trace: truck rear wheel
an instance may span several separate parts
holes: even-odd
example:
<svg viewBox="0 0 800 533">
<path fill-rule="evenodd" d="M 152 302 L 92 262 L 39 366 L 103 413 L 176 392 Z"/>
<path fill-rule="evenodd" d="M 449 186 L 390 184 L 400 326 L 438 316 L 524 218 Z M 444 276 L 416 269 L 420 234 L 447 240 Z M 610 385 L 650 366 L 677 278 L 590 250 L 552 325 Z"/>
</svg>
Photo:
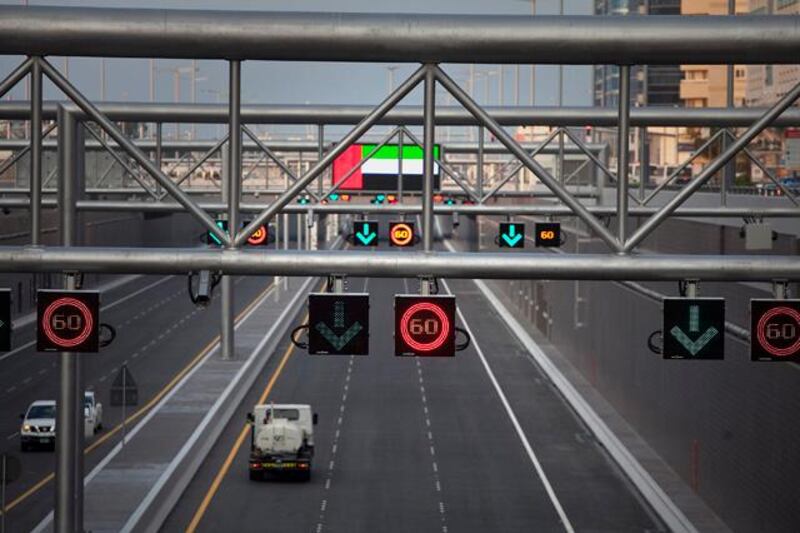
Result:
<svg viewBox="0 0 800 533">
<path fill-rule="evenodd" d="M 253 481 L 261 481 L 263 478 L 263 472 L 259 471 L 250 470 L 249 473 L 249 479 Z"/>
<path fill-rule="evenodd" d="M 301 481 L 306 481 L 306 482 L 311 480 L 311 472 L 310 470 L 306 470 L 298 473 L 298 476 Z"/>
</svg>

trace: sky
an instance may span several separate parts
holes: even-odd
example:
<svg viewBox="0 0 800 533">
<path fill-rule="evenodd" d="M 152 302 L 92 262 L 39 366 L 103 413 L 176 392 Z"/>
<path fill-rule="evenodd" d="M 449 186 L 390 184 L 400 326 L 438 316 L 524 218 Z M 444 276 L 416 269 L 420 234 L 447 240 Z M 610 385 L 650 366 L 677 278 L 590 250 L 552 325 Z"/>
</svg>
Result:
<svg viewBox="0 0 800 533">
<path fill-rule="evenodd" d="M 248 61 L 243 63 L 243 103 L 276 104 L 376 104 L 384 98 L 390 86 L 390 67 L 396 67 L 394 74 L 397 84 L 418 66 L 411 64 L 381 64 Z M 126 0 L 29 0 L 29 5 L 46 5 L 92 7 L 187 9 L 218 9 L 272 11 L 381 12 L 460 14 L 497 14 L 530 16 L 531 0 L 404 0 L 400 2 L 384 2 L 372 0 L 220 0 Z M 149 82 L 148 59 L 107 59 L 105 63 L 106 101 L 147 101 Z M 479 103 L 494 105 L 515 103 L 515 66 L 503 66 L 503 95 L 499 90 L 500 67 L 496 65 L 478 65 L 474 94 Z M 176 98 L 175 68 L 184 67 L 177 92 L 181 102 L 190 102 L 189 60 L 157 60 L 156 101 L 174 102 Z M 198 61 L 197 102 L 218 102 L 227 99 L 227 65 L 222 61 Z M 100 100 L 101 61 L 96 58 L 69 58 L 69 79 L 92 100 Z M 564 105 L 591 105 L 591 70 L 585 66 L 566 66 L 564 70 Z M 549 65 L 536 67 L 535 105 L 557 105 L 558 67 Z M 530 105 L 530 66 L 521 66 L 517 98 L 522 105 Z M 565 14 L 591 14 L 591 0 L 563 0 Z M 465 65 L 450 65 L 445 68 L 463 87 L 467 86 L 469 67 Z M 536 5 L 537 14 L 558 14 L 560 0 L 537 0 Z M 1 57 L 0 73 L 8 73 L 21 59 L 14 57 Z M 62 99 L 61 95 L 50 83 L 45 82 L 45 99 Z M 419 88 L 402 103 L 421 104 L 421 92 Z M 24 87 L 18 87 L 8 96 L 14 100 L 24 98 Z M 51 57 L 53 64 L 63 69 L 63 58 Z M 0 1 L 4 5 L 21 5 L 25 1 Z M 438 101 L 449 103 L 442 91 Z"/>
</svg>

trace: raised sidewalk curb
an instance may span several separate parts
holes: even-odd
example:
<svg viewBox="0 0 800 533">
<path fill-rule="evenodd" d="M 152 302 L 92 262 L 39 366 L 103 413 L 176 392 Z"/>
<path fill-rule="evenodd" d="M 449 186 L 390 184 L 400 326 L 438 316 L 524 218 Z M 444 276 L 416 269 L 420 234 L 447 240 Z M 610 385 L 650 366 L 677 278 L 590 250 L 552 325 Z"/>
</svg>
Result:
<svg viewBox="0 0 800 533">
<path fill-rule="evenodd" d="M 239 405 L 267 363 L 305 302 L 305 296 L 315 284 L 315 278 L 291 278 L 271 288 L 236 326 L 237 358 L 228 362 L 218 358 L 219 343 L 128 433 L 124 447 L 119 442 L 85 478 L 85 529 L 94 533 L 125 531 L 157 531 L 205 459 Z M 53 531 L 52 512 L 33 530 L 37 532 Z"/>
</svg>

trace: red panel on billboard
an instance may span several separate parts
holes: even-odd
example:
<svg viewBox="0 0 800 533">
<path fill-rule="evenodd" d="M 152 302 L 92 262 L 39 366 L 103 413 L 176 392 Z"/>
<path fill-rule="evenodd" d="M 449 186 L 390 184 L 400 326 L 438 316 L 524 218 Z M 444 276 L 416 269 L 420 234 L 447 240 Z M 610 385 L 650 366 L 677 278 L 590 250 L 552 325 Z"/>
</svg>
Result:
<svg viewBox="0 0 800 533">
<path fill-rule="evenodd" d="M 333 161 L 333 185 L 339 183 L 345 175 L 358 165 L 362 158 L 362 148 L 360 144 L 352 145 Z M 360 190 L 363 189 L 363 176 L 360 168 L 346 179 L 340 189 L 349 190 L 356 189 Z"/>
</svg>

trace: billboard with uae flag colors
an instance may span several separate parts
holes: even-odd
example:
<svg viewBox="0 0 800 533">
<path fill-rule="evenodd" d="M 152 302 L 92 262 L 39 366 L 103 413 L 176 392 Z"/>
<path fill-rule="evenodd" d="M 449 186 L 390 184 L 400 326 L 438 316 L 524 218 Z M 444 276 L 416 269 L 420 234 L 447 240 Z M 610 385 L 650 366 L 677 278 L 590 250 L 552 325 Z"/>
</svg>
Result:
<svg viewBox="0 0 800 533">
<path fill-rule="evenodd" d="M 333 185 L 345 180 L 338 190 L 345 191 L 393 191 L 397 189 L 400 166 L 400 151 L 398 145 L 387 144 L 381 147 L 367 160 L 367 156 L 376 149 L 377 144 L 354 144 L 335 159 L 333 166 Z M 422 191 L 423 157 L 423 149 L 415 145 L 403 145 L 402 153 L 403 191 Z M 440 189 L 440 169 L 438 164 L 434 162 L 434 190 Z M 440 145 L 434 145 L 434 159 L 440 159 L 441 155 Z"/>
</svg>

